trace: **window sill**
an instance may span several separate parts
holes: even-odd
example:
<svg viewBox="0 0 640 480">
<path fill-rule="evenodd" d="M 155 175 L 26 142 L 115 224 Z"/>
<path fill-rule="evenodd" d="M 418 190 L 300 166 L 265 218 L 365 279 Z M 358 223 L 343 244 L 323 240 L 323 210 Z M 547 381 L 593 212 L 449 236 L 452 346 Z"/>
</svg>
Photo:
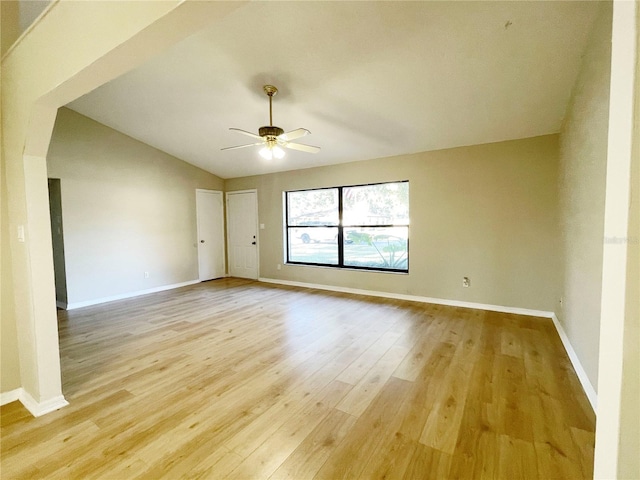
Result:
<svg viewBox="0 0 640 480">
<path fill-rule="evenodd" d="M 346 271 L 368 273 L 382 273 L 386 274 L 407 275 L 409 274 L 409 271 L 398 271 L 381 269 L 377 269 L 371 268 L 371 269 L 351 267 L 344 267 L 321 265 L 298 263 L 293 263 L 285 262 L 284 265 L 289 267 L 293 267 L 318 268 L 331 270 L 338 271 Z"/>
</svg>

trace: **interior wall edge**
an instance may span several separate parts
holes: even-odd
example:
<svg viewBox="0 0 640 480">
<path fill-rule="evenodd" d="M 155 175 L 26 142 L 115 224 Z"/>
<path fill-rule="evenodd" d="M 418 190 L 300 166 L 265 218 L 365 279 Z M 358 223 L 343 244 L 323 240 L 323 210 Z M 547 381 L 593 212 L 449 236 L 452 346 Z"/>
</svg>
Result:
<svg viewBox="0 0 640 480">
<path fill-rule="evenodd" d="M 601 319 L 598 372 L 599 409 L 596 426 L 594 465 L 594 478 L 629 478 L 627 468 L 634 470 L 633 460 L 622 455 L 622 449 L 633 437 L 623 435 L 623 427 L 632 417 L 626 418 L 638 404 L 638 398 L 626 399 L 624 387 L 634 381 L 632 371 L 626 373 L 624 351 L 626 336 L 630 331 L 624 329 L 633 322 L 626 318 L 627 296 L 638 299 L 637 285 L 626 283 L 634 276 L 627 276 L 628 254 L 634 251 L 627 246 L 633 242 L 633 220 L 630 224 L 630 213 L 635 210 L 634 204 L 637 199 L 632 196 L 634 181 L 633 175 L 638 132 L 634 127 L 634 109 L 639 92 L 637 67 L 638 58 L 637 43 L 640 30 L 637 2 L 616 0 L 613 4 L 611 47 L 611 73 L 605 207 L 602 270 Z M 637 350 L 638 336 L 632 339 Z M 633 454 L 637 459 L 637 449 Z"/>
</svg>

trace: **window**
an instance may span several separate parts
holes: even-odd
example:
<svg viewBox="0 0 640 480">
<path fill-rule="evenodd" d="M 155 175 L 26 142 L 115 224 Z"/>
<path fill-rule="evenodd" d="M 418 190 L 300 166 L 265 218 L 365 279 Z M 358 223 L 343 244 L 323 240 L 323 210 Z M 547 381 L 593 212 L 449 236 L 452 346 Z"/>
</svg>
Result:
<svg viewBox="0 0 640 480">
<path fill-rule="evenodd" d="M 294 264 L 316 265 L 399 272 L 408 272 L 409 187 L 409 181 L 285 192 L 286 245 L 286 262 Z"/>
</svg>

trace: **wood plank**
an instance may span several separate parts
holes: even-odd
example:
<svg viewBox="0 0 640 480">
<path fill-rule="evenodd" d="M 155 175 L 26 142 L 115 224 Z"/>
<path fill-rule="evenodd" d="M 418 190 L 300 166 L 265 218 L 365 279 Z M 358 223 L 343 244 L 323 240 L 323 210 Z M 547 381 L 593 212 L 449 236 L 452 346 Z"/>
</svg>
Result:
<svg viewBox="0 0 640 480">
<path fill-rule="evenodd" d="M 499 449 L 500 449 L 497 478 L 506 478 L 515 480 L 537 478 L 559 478 L 557 477 L 548 477 L 543 474 L 539 475 L 536 462 L 536 450 L 532 443 L 505 435 L 499 435 Z M 571 478 L 569 477 L 559 477 L 562 478 Z"/>
<path fill-rule="evenodd" d="M 248 280 L 228 278 L 130 299 L 58 313 L 63 389 L 70 406 L 35 419 L 17 402 L 0 407 L 0 458 L 3 478 L 274 478 L 588 478 L 592 477 L 595 418 L 551 322 L 547 319 L 266 284 Z"/>
<path fill-rule="evenodd" d="M 394 377 L 410 381 L 415 381 L 426 362 L 430 353 L 435 347 L 439 341 L 438 337 L 439 327 L 437 323 L 433 322 L 432 323 L 420 322 L 420 317 L 415 317 L 418 326 L 412 332 L 415 343 L 393 373 Z"/>
<path fill-rule="evenodd" d="M 342 441 L 316 474 L 314 479 L 322 479 L 335 480 L 359 477 L 377 446 L 384 436 L 391 433 L 390 429 L 398 409 L 398 401 L 406 395 L 411 387 L 409 382 L 391 377 L 386 383 L 380 393 L 369 407 L 358 420 L 347 437 Z"/>
<path fill-rule="evenodd" d="M 438 480 L 449 478 L 449 470 L 451 462 L 451 456 L 438 450 L 433 449 L 417 442 L 411 458 L 407 466 L 404 478 L 409 479 Z"/>
<path fill-rule="evenodd" d="M 268 478 L 275 480 L 313 478 L 320 468 L 348 434 L 357 419 L 353 416 L 333 408 L 327 415 L 286 459 L 274 473 Z"/>
<path fill-rule="evenodd" d="M 391 376 L 393 372 L 406 356 L 408 351 L 407 347 L 401 346 L 394 346 L 387 351 L 370 369 L 368 372 L 337 406 L 338 409 L 355 416 L 360 416 L 368 407 L 382 389 L 387 381 Z"/>
<path fill-rule="evenodd" d="M 479 356 L 479 343 L 473 340 L 482 325 L 473 321 L 467 321 L 466 325 L 460 330 L 455 331 L 459 339 L 454 355 L 438 391 L 438 396 L 428 417 L 420 437 L 420 443 L 450 455 L 454 454 L 466 405 L 473 368 Z"/>
<path fill-rule="evenodd" d="M 341 397 L 353 387 L 340 381 L 334 381 L 316 396 L 312 397 L 305 403 L 303 408 L 296 411 L 266 440 L 246 457 L 230 475 L 229 478 L 239 480 L 252 477 L 268 478 L 321 422 L 325 419 Z"/>
</svg>

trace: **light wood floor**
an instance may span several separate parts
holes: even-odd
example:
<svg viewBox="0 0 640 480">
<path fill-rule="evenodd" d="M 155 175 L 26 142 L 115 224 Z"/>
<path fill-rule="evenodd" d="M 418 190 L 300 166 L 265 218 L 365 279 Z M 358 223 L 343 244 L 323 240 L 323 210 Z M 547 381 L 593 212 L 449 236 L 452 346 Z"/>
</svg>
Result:
<svg viewBox="0 0 640 480">
<path fill-rule="evenodd" d="M 222 280 L 59 314 L 64 393 L 71 405 L 36 420 L 17 402 L 1 407 L 1 479 L 19 478 L 149 478 L 335 479 L 344 478 L 415 478 L 575 479 L 592 477 L 595 418 L 550 320 L 546 319 L 276 286 L 235 279 Z"/>
</svg>

